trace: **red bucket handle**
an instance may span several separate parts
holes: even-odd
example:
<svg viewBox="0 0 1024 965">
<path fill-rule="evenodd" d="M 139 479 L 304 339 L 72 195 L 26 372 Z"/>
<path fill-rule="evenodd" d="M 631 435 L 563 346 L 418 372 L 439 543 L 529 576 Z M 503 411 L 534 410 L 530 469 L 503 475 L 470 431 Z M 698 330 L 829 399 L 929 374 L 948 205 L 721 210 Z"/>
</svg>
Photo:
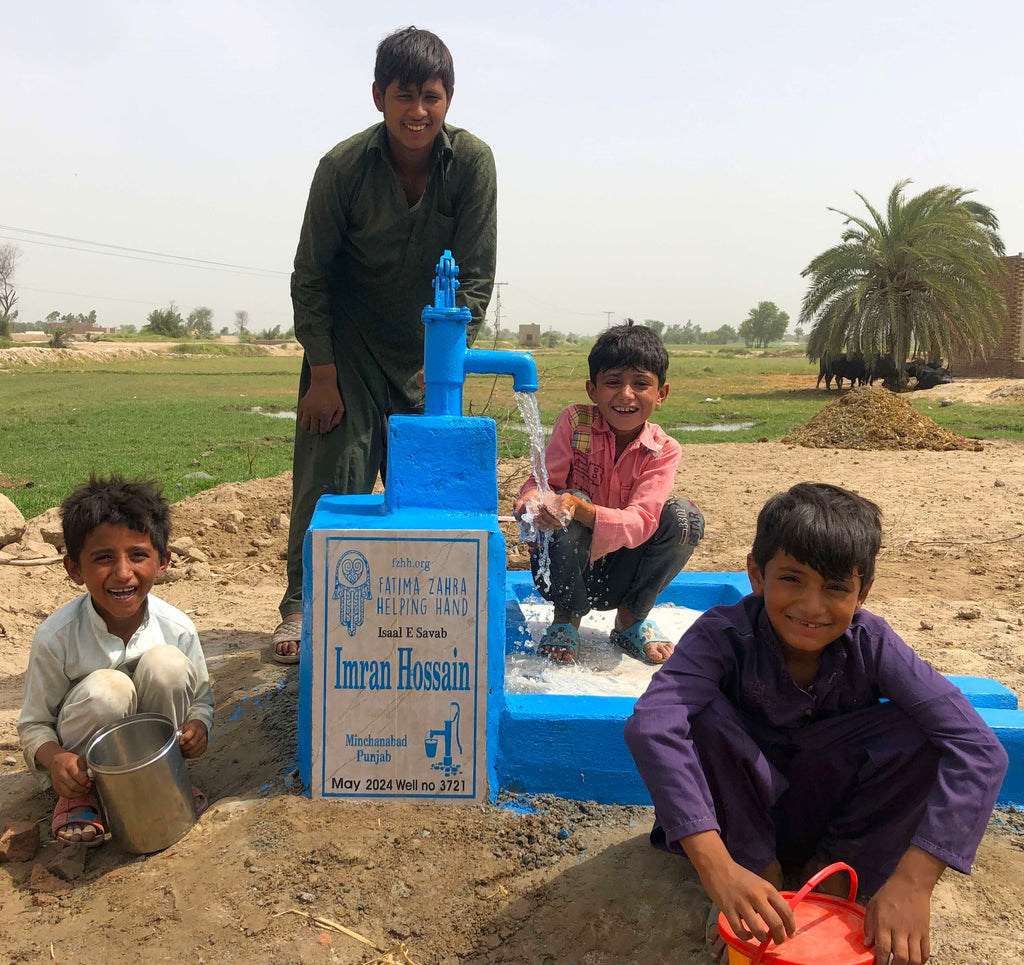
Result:
<svg viewBox="0 0 1024 965">
<path fill-rule="evenodd" d="M 795 908 L 816 886 L 836 872 L 847 871 L 850 876 L 850 890 L 848 898 L 851 902 L 855 900 L 858 888 L 858 879 L 855 870 L 850 866 L 842 862 L 836 862 L 821 869 L 810 878 L 798 892 L 793 895 L 787 902 L 791 908 Z M 754 957 L 750 961 L 750 965 L 760 965 L 764 953 L 773 940 L 770 935 L 759 947 Z"/>
</svg>

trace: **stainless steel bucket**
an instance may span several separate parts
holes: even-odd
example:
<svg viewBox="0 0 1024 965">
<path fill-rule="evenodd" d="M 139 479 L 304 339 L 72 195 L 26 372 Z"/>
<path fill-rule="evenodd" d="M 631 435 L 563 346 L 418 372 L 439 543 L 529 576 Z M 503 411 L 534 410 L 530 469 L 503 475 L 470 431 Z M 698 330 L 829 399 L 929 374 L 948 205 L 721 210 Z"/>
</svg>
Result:
<svg viewBox="0 0 1024 965">
<path fill-rule="evenodd" d="M 195 823 L 192 787 L 178 741 L 179 733 L 170 719 L 157 714 L 137 714 L 111 724 L 96 733 L 86 748 L 86 762 L 103 807 L 107 828 L 126 849 L 137 854 L 146 854 L 164 849 L 179 840 Z"/>
</svg>

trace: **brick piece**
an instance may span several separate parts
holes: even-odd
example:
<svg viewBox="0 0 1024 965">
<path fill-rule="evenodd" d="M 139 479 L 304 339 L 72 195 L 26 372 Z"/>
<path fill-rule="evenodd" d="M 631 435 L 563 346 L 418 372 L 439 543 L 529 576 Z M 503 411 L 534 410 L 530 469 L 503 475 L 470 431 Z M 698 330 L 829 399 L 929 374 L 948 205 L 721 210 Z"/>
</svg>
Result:
<svg viewBox="0 0 1024 965">
<path fill-rule="evenodd" d="M 40 864 L 35 864 L 31 871 L 28 884 L 29 889 L 34 892 L 42 892 L 50 894 L 58 894 L 66 891 L 71 887 L 69 883 L 55 876 Z"/>
<path fill-rule="evenodd" d="M 0 836 L 0 863 L 9 862 L 27 862 L 34 857 L 39 847 L 39 834 L 38 823 L 18 821 L 6 823 Z"/>
<path fill-rule="evenodd" d="M 73 881 L 83 874 L 85 865 L 87 848 L 81 846 L 77 847 L 70 847 L 58 845 L 52 856 L 45 863 L 46 870 L 65 881 Z"/>
</svg>

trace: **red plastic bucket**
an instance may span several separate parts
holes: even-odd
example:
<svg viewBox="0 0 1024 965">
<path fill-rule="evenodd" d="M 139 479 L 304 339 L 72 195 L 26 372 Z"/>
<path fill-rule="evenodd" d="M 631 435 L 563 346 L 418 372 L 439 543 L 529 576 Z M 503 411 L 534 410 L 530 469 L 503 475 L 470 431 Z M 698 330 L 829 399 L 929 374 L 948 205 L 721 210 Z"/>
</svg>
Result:
<svg viewBox="0 0 1024 965">
<path fill-rule="evenodd" d="M 771 938 L 762 943 L 739 938 L 733 931 L 724 914 L 719 915 L 719 930 L 729 949 L 729 965 L 872 965 L 875 953 L 864 945 L 864 908 L 854 902 L 857 891 L 857 877 L 854 869 L 843 863 L 835 863 L 819 871 L 797 892 L 781 892 L 793 910 L 797 928 L 796 934 L 779 946 L 775 946 Z M 811 892 L 816 885 L 837 871 L 847 871 L 850 875 L 851 885 L 848 900 Z"/>
</svg>

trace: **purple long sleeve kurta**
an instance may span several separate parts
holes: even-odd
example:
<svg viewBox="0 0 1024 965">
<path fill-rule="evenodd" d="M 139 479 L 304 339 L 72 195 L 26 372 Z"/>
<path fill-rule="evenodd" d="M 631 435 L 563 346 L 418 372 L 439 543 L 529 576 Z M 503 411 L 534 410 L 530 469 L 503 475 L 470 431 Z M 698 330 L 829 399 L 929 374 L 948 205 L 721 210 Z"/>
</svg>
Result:
<svg viewBox="0 0 1024 965">
<path fill-rule="evenodd" d="M 914 652 L 883 619 L 861 609 L 844 635 L 824 649 L 818 676 L 807 692 L 793 682 L 760 596 L 749 595 L 735 605 L 712 608 L 692 625 L 637 703 L 625 729 L 626 740 L 653 801 L 658 822 L 670 843 L 705 830 L 719 830 L 713 800 L 691 737 L 690 721 L 720 692 L 748 718 L 785 735 L 811 723 L 867 707 L 887 698 L 909 717 L 940 752 L 937 777 L 911 842 L 961 872 L 969 872 L 1007 767 L 1007 752 L 960 691 Z"/>
</svg>

